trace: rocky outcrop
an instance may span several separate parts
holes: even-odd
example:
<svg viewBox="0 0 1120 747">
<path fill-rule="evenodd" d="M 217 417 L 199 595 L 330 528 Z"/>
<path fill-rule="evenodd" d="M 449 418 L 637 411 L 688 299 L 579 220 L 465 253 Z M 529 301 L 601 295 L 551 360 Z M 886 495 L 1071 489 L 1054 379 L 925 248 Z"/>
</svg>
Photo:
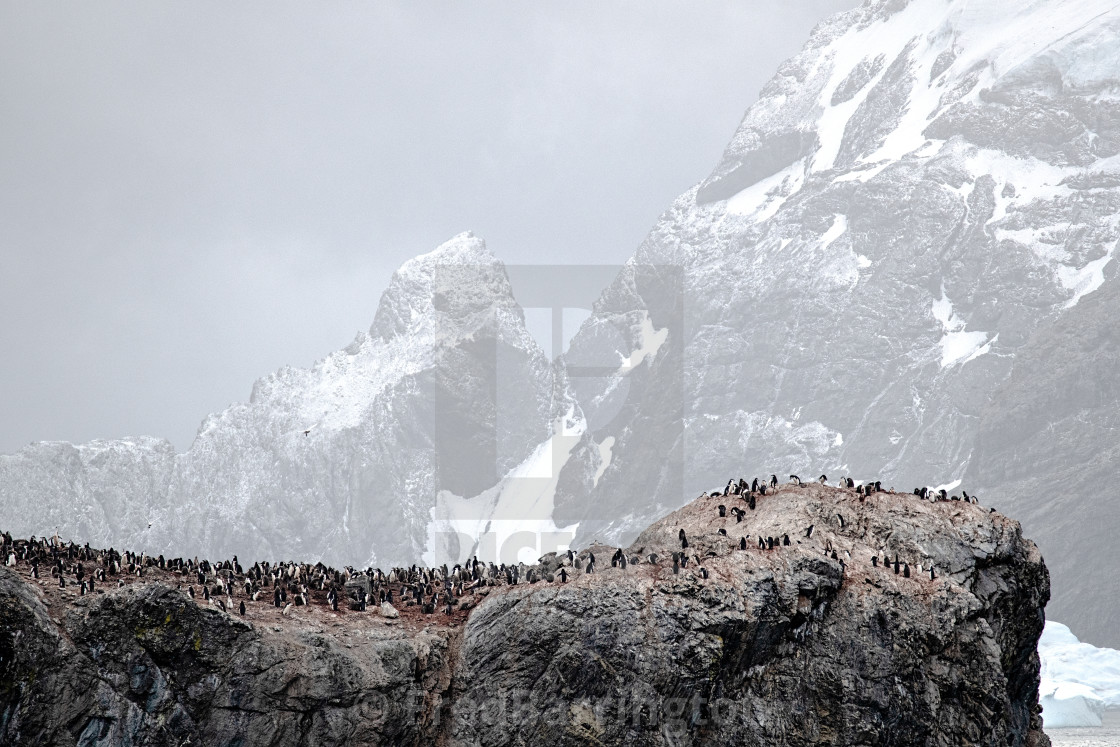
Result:
<svg viewBox="0 0 1120 747">
<path fill-rule="evenodd" d="M 627 568 L 612 567 L 613 548 L 593 545 L 570 562 L 565 556 L 541 558 L 539 583 L 489 586 L 461 602 L 454 616 L 425 615 L 407 606 L 396 619 L 369 613 L 334 612 L 318 602 L 283 615 L 273 607 L 251 602 L 245 619 L 197 604 L 165 577 L 77 597 L 48 579 L 33 580 L 23 566 L 0 570 L 0 742 L 7 744 L 165 744 L 724 745 L 1048 745 L 1039 719 L 1037 646 L 1050 584 L 1042 558 L 1016 522 L 979 505 L 879 492 L 869 497 L 815 485 L 781 487 L 749 505 L 742 497 L 702 497 L 650 526 L 626 552 Z M 687 562 L 673 570 L 682 530 L 687 541 Z M 899 559 L 901 572 L 870 561 L 872 556 Z M 719 504 L 744 511 L 743 518 L 719 517 Z M 759 537 L 777 538 L 776 548 L 758 549 Z M 594 552 L 596 572 L 581 571 Z"/>
</svg>

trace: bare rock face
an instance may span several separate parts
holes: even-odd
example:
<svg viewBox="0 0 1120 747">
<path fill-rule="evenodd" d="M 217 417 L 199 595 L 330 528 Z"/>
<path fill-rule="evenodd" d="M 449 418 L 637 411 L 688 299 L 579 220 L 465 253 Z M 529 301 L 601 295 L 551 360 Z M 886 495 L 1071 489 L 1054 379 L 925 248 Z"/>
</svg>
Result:
<svg viewBox="0 0 1120 747">
<path fill-rule="evenodd" d="M 211 608 L 200 607 L 182 592 L 160 583 L 133 586 L 82 599 L 54 620 L 35 591 L 7 569 L 0 572 L 0 743 L 70 745 L 276 745 L 281 744 L 358 745 L 431 743 L 437 725 L 425 722 L 426 709 L 448 684 L 448 635 L 378 628 L 349 636 L 284 620 L 284 626 L 249 624 Z"/>
<path fill-rule="evenodd" d="M 702 745 L 1048 745 L 1039 717 L 1037 645 L 1050 581 L 1039 553 L 1014 521 L 978 505 L 956 501 L 928 502 L 911 495 L 879 493 L 861 499 L 854 490 L 787 485 L 750 504 L 740 496 L 702 497 L 648 527 L 623 554 L 627 567 L 611 567 L 615 548 L 592 546 L 574 558 L 546 557 L 535 569 L 544 581 L 486 587 L 466 618 L 408 613 L 391 622 L 375 614 L 340 614 L 313 604 L 290 616 L 254 606 L 245 620 L 199 605 L 165 583 L 141 583 L 69 600 L 17 569 L 0 569 L 0 742 L 7 744 L 189 744 Z M 778 540 L 774 548 L 759 549 L 759 537 Z M 594 552 L 595 572 L 585 570 Z"/>
<path fill-rule="evenodd" d="M 811 486 L 760 498 L 753 513 L 738 496 L 702 498 L 652 525 L 625 553 L 642 561 L 620 570 L 596 552 L 597 571 L 563 587 L 517 588 L 488 600 L 472 616 L 466 628 L 453 689 L 454 730 L 465 744 L 549 744 L 1016 745 L 1046 743 L 1037 713 L 1038 659 L 1035 649 L 1050 588 L 1047 573 L 1034 544 L 1022 537 L 1018 523 L 976 505 L 950 501 L 933 504 L 907 495 L 877 494 L 861 503 L 854 492 Z M 909 564 L 910 578 L 870 563 L 874 553 Z M 690 562 L 674 574 L 671 556 L 684 529 Z M 742 521 L 717 516 L 720 503 L 748 510 Z M 758 536 L 791 541 L 768 550 L 758 549 Z M 650 552 L 661 555 L 656 565 L 647 562 Z"/>
</svg>

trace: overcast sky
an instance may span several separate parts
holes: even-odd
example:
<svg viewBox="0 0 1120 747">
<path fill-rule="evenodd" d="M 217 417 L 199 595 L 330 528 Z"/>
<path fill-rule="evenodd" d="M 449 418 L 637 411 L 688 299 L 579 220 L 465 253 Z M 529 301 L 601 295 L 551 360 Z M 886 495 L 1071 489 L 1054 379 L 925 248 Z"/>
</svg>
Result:
<svg viewBox="0 0 1120 747">
<path fill-rule="evenodd" d="M 345 3 L 61 3 L 38 1 L 0 3 L 0 452 L 11 452 L 34 440 L 84 440 L 142 434 L 163 436 L 185 450 L 204 416 L 248 397 L 253 380 L 285 364 L 303 366 L 344 345 L 369 324 L 394 268 L 463 230 L 474 230 L 507 263 L 616 263 L 628 258 L 672 199 L 707 175 L 748 106 L 781 61 L 797 51 L 816 21 L 859 0 L 789 0 L 783 2 Z"/>
</svg>

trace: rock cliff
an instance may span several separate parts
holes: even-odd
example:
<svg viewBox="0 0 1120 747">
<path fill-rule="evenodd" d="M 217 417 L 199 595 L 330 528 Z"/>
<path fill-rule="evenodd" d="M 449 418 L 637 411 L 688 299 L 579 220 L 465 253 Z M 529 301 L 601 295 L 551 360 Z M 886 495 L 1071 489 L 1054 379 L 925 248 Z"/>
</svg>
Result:
<svg viewBox="0 0 1120 747">
<path fill-rule="evenodd" d="M 869 495 L 815 484 L 782 486 L 754 499 L 705 495 L 651 525 L 623 553 L 627 567 L 614 567 L 615 548 L 593 545 L 573 557 L 548 555 L 511 585 L 500 571 L 458 598 L 450 615 L 401 604 L 399 617 L 331 608 L 313 591 L 311 603 L 287 612 L 249 599 L 244 618 L 201 603 L 175 587 L 192 581 L 142 562 L 145 575 L 113 577 L 83 596 L 44 573 L 34 580 L 25 561 L 0 570 L 0 742 L 7 744 L 152 745 L 393 744 L 492 745 L 536 744 L 659 745 L 781 744 L 786 745 L 1048 745 L 1039 718 L 1037 645 L 1050 586 L 1045 564 L 1016 522 L 979 505 L 882 492 Z"/>
</svg>

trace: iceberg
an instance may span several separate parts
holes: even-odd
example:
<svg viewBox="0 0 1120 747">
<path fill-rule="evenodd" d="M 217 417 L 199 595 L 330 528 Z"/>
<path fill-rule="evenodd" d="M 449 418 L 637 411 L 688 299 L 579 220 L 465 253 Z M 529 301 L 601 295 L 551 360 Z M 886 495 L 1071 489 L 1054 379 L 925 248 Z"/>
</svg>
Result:
<svg viewBox="0 0 1120 747">
<path fill-rule="evenodd" d="M 1090 727 L 1100 726 L 1105 709 L 1120 709 L 1120 651 L 1098 647 L 1080 641 L 1066 625 L 1047 620 L 1038 648 L 1041 661 L 1041 677 L 1040 698 L 1045 726 L 1049 728 Z"/>
<path fill-rule="evenodd" d="M 1045 728 L 1100 727 L 1105 709 L 1104 701 L 1088 686 L 1071 683 L 1054 683 L 1044 681 L 1040 689 L 1040 701 Z"/>
</svg>

